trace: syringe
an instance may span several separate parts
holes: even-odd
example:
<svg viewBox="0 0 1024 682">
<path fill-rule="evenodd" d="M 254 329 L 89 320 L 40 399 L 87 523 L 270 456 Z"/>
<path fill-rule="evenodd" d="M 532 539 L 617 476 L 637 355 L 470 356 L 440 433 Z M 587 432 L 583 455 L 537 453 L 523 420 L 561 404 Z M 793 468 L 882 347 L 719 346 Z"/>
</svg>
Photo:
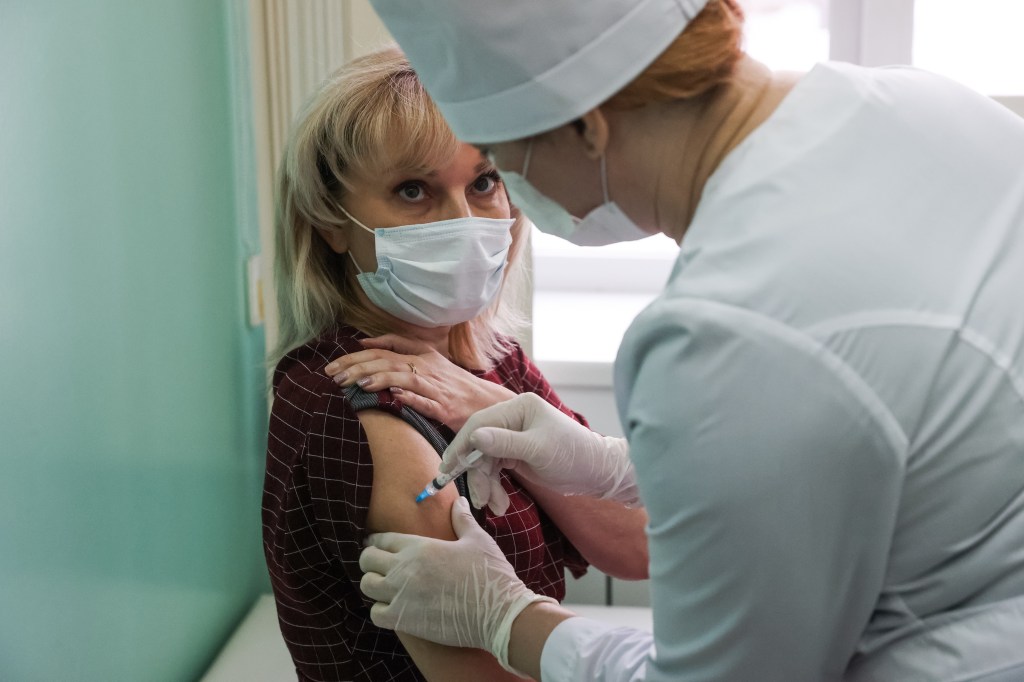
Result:
<svg viewBox="0 0 1024 682">
<path fill-rule="evenodd" d="M 457 464 L 451 472 L 447 473 L 441 473 L 424 487 L 423 491 L 419 493 L 415 499 L 416 503 L 419 503 L 426 498 L 434 495 L 450 482 L 456 478 L 468 469 L 484 455 L 480 450 L 474 450 Z"/>
</svg>

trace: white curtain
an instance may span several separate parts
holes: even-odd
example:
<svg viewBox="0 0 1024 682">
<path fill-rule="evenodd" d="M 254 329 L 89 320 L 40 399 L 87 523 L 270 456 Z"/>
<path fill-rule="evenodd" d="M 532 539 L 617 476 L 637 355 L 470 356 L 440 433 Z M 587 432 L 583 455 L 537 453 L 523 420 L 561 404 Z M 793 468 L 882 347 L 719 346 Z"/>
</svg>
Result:
<svg viewBox="0 0 1024 682">
<path fill-rule="evenodd" d="M 291 123 L 304 101 L 331 72 L 351 59 L 391 40 L 366 0 L 248 0 L 252 110 L 255 148 L 259 230 L 261 246 L 261 282 L 265 332 L 267 348 L 273 348 L 277 337 L 276 299 L 273 292 L 272 265 L 274 256 L 273 213 L 274 176 Z"/>
</svg>

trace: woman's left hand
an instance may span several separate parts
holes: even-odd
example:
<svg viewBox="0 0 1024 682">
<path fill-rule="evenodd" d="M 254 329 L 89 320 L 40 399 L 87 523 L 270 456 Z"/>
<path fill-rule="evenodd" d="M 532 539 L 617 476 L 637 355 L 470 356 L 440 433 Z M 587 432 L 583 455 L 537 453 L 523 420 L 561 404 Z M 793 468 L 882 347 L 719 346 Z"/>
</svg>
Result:
<svg viewBox="0 0 1024 682">
<path fill-rule="evenodd" d="M 388 389 L 404 403 L 424 416 L 440 421 L 457 432 L 471 415 L 480 410 L 512 398 L 515 394 L 507 388 L 478 377 L 454 364 L 427 344 L 392 334 L 360 340 L 366 350 L 342 356 L 327 365 L 325 372 L 342 387 L 357 384 L 365 391 L 374 392 Z"/>
</svg>

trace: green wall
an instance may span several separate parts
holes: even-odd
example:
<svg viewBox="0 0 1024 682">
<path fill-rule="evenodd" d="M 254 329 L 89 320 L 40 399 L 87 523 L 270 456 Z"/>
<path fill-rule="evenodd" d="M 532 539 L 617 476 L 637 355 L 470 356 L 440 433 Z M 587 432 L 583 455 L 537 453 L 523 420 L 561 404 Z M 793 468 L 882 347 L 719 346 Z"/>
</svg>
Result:
<svg viewBox="0 0 1024 682">
<path fill-rule="evenodd" d="M 245 322 L 244 263 L 256 240 L 246 162 L 251 156 L 243 65 L 244 5 L 228 0 L 0 0 L 0 648 L 0 680 L 184 680 L 199 677 L 266 581 L 260 546 L 259 498 L 265 438 L 261 332 Z"/>
</svg>

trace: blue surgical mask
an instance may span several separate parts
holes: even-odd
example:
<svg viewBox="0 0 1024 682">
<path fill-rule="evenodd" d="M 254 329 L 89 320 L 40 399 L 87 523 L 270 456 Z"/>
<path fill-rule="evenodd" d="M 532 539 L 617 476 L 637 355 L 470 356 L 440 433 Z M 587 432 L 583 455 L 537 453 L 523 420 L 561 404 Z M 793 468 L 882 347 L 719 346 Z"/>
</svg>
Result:
<svg viewBox="0 0 1024 682">
<path fill-rule="evenodd" d="M 537 190 L 526 178 L 532 154 L 533 141 L 532 137 L 528 142 L 521 174 L 513 171 L 501 171 L 501 177 L 511 200 L 542 232 L 560 237 L 581 246 L 598 246 L 641 239 L 650 236 L 639 228 L 610 198 L 608 188 L 605 155 L 600 156 L 601 174 L 604 203 L 591 211 L 582 219 L 573 216 L 559 204 Z"/>
<path fill-rule="evenodd" d="M 511 241 L 511 230 L 514 220 L 469 217 L 412 225 L 374 229 L 367 227 L 342 208 L 342 212 L 356 225 L 374 235 L 377 268 L 375 272 L 363 272 L 352 257 L 352 261 L 359 272 L 357 280 L 367 296 L 375 305 L 398 318 L 421 327 L 441 327 L 468 321 L 476 317 L 492 303 L 500 290 Z"/>
</svg>

